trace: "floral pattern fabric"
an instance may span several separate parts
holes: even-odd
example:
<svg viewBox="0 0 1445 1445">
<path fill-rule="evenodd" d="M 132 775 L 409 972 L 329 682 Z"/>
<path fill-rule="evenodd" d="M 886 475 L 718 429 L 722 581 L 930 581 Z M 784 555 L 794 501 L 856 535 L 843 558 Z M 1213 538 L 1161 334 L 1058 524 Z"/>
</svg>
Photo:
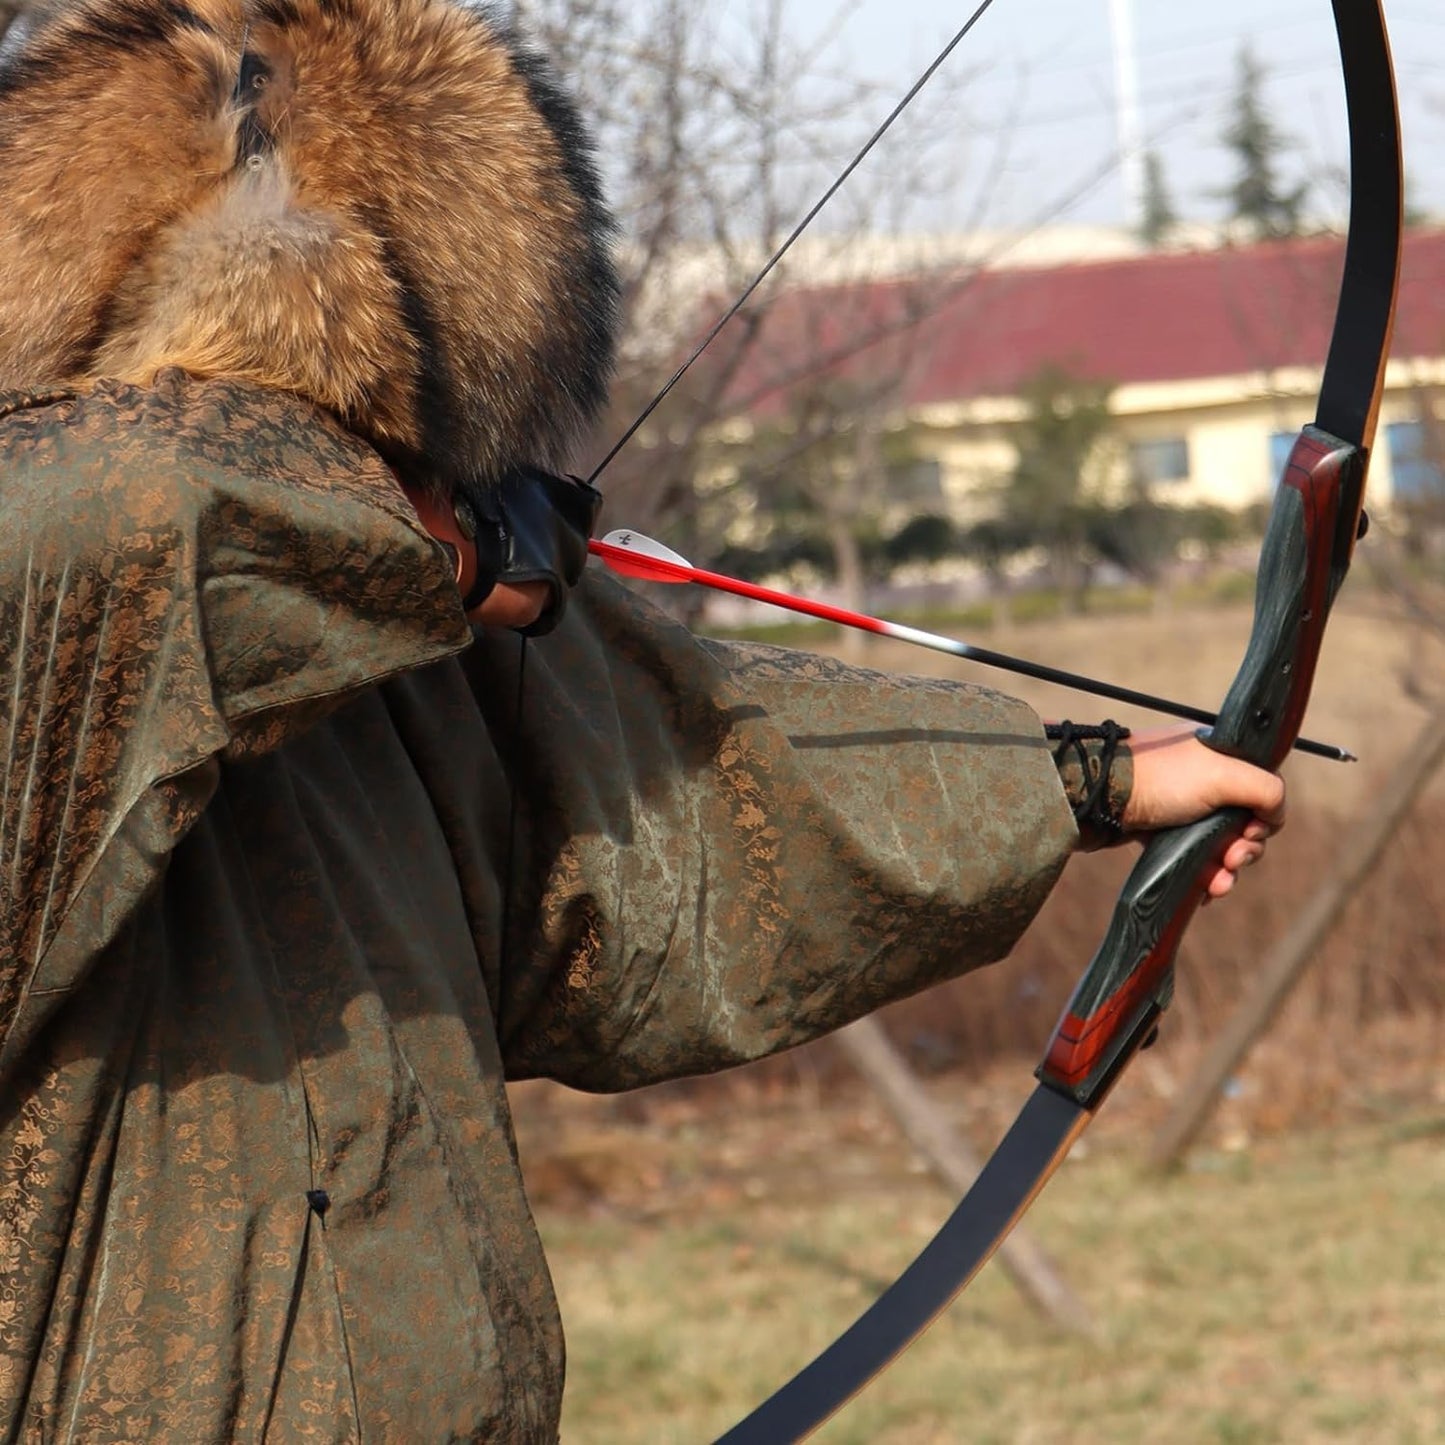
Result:
<svg viewBox="0 0 1445 1445">
<path fill-rule="evenodd" d="M 562 1385 L 562 1332 L 514 1151 L 504 1080 L 538 1074 L 605 1091 L 719 1067 L 800 1043 L 885 1002 L 1002 955 L 1028 922 L 1075 843 L 1073 823 L 1036 719 L 1024 706 L 978 688 L 892 679 L 788 652 L 699 642 L 604 576 L 586 576 L 556 634 L 534 641 L 466 628 L 445 561 L 376 457 L 335 423 L 287 396 L 169 374 L 148 391 L 114 385 L 0 401 L 0 1439 L 105 1442 L 554 1440 Z"/>
</svg>

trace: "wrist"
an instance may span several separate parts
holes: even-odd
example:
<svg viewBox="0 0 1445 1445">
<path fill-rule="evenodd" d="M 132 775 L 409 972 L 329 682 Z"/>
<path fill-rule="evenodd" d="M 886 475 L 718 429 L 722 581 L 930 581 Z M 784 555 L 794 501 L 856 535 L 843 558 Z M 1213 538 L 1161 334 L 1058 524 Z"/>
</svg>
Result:
<svg viewBox="0 0 1445 1445">
<path fill-rule="evenodd" d="M 1053 755 L 1066 796 L 1078 827 L 1082 851 L 1094 851 L 1120 843 L 1125 837 L 1124 819 L 1134 783 L 1133 758 L 1128 743 L 1129 729 L 1108 720 L 1097 726 L 1085 726 L 1066 721 L 1045 726 L 1045 736 L 1054 746 Z"/>
</svg>

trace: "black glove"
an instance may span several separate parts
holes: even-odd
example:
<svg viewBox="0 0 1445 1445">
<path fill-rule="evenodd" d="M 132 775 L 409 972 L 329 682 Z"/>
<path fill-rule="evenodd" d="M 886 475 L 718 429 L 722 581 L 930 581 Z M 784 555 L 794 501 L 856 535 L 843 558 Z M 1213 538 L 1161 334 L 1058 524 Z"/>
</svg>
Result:
<svg viewBox="0 0 1445 1445">
<path fill-rule="evenodd" d="M 579 479 L 561 477 L 527 466 L 511 472 L 498 488 L 457 500 L 454 510 L 459 528 L 476 546 L 477 578 L 462 604 L 468 613 L 480 605 L 498 583 L 547 582 L 552 596 L 536 622 L 518 630 L 528 637 L 551 632 L 564 613 L 568 590 L 578 582 L 588 555 L 587 545 L 602 504 L 602 494 Z"/>
</svg>

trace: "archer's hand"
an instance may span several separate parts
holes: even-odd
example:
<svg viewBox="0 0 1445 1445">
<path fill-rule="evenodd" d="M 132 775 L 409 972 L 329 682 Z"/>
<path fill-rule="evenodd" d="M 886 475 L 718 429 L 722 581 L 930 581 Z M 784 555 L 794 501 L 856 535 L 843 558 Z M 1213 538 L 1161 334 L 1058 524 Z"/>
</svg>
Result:
<svg viewBox="0 0 1445 1445">
<path fill-rule="evenodd" d="M 468 620 L 479 625 L 520 630 L 530 628 L 538 622 L 551 599 L 551 589 L 545 582 L 536 581 L 513 584 L 498 582 L 480 606 L 468 613 Z"/>
<path fill-rule="evenodd" d="M 476 624 L 524 631 L 535 627 L 551 605 L 555 609 L 557 586 L 533 568 L 526 571 L 515 569 L 515 578 L 504 573 L 486 590 L 482 601 L 467 611 L 468 620 Z M 463 533 L 453 508 L 423 493 L 408 490 L 407 494 L 424 526 L 443 547 L 453 567 L 459 593 L 466 598 L 477 587 L 479 572 L 478 550 L 472 540 Z M 585 559 L 585 538 L 582 544 Z"/>
<path fill-rule="evenodd" d="M 1283 825 L 1285 817 L 1285 785 L 1279 776 L 1208 748 L 1195 736 L 1194 725 L 1186 724 L 1132 733 L 1129 743 L 1133 760 L 1133 786 L 1122 817 L 1125 830 L 1135 834 L 1191 823 L 1227 806 L 1247 807 L 1254 814 L 1241 837 L 1229 846 L 1216 872 L 1207 881 L 1207 897 L 1217 898 L 1229 893 L 1239 872 L 1262 856 L 1266 840 Z"/>
<path fill-rule="evenodd" d="M 512 476 L 500 500 L 506 505 L 507 526 L 486 550 L 490 562 L 484 575 L 480 529 L 495 523 L 471 515 L 471 526 L 463 529 L 456 508 L 412 488 L 404 488 L 422 524 L 448 553 L 462 598 L 482 597 L 467 609 L 467 620 L 488 627 L 507 627 L 527 633 L 548 630 L 561 616 L 568 588 L 575 584 L 587 559 L 587 540 L 598 501 L 596 492 L 570 480 L 534 470 Z"/>
</svg>

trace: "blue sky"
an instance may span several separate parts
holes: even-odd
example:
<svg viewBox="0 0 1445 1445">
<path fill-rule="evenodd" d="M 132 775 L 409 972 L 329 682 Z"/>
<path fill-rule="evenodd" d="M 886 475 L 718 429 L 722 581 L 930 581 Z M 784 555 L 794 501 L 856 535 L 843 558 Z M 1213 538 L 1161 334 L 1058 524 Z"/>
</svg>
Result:
<svg viewBox="0 0 1445 1445">
<path fill-rule="evenodd" d="M 1344 215 L 1346 142 L 1338 57 L 1328 0 L 1216 0 L 1196 5 L 1177 0 L 1132 0 L 1144 132 L 1161 155 L 1176 208 L 1187 218 L 1213 219 L 1221 212 L 1216 192 L 1229 181 L 1229 162 L 1218 142 L 1242 44 L 1249 43 L 1268 71 L 1266 94 L 1272 117 L 1296 145 L 1285 177 L 1316 176 L 1313 211 L 1326 216 Z M 967 98 L 975 177 L 984 169 L 991 130 L 1008 132 L 1006 162 L 989 198 L 987 224 L 1014 226 L 1034 223 L 1080 180 L 1102 170 L 1106 174 L 1067 213 L 1070 220 L 1111 223 L 1124 221 L 1124 196 L 1114 157 L 1113 68 L 1107 0 L 997 0 L 950 62 L 973 76 Z M 1438 0 L 1385 0 L 1400 88 L 1411 201 L 1445 218 L 1445 5 Z M 972 7 L 954 0 L 855 0 L 843 15 L 829 54 L 833 65 L 902 91 Z M 796 38 L 815 39 L 832 31 L 841 14 L 836 0 L 790 0 L 789 23 Z"/>
</svg>

